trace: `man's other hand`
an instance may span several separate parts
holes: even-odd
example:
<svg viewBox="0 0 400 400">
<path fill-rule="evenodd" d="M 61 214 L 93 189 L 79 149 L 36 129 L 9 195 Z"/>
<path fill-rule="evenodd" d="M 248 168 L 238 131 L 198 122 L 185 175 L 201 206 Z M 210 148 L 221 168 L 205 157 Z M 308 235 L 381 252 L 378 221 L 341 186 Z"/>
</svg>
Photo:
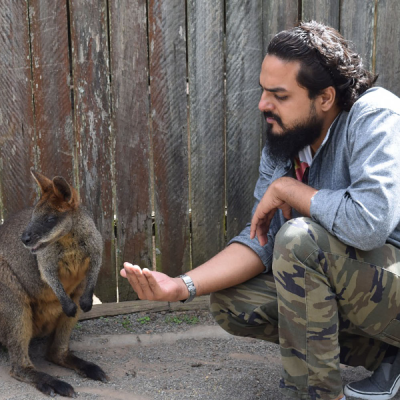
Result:
<svg viewBox="0 0 400 400">
<path fill-rule="evenodd" d="M 271 184 L 260 201 L 256 209 L 251 222 L 250 238 L 252 239 L 256 236 L 263 247 L 268 241 L 267 236 L 272 218 L 279 208 L 283 215 L 287 220 L 291 218 L 292 208 L 296 209 L 300 214 L 306 217 L 310 217 L 311 198 L 317 193 L 317 190 L 307 185 L 292 178 L 286 177 L 281 177 Z"/>
</svg>

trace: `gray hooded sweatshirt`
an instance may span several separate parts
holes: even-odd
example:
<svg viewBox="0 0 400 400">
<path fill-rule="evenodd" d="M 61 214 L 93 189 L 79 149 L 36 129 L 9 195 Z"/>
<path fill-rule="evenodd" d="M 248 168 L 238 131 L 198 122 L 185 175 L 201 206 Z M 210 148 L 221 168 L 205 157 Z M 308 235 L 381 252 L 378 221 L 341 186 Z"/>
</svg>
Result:
<svg viewBox="0 0 400 400">
<path fill-rule="evenodd" d="M 309 172 L 308 184 L 319 191 L 312 198 L 310 211 L 312 219 L 345 244 L 366 251 L 378 248 L 388 243 L 400 248 L 400 98 L 383 88 L 375 87 L 368 90 L 358 99 L 349 112 L 341 112 L 331 126 L 323 143 L 314 156 Z M 284 176 L 294 177 L 294 169 L 292 161 L 274 164 L 268 155 L 268 149 L 264 146 L 259 169 L 259 176 L 254 193 L 256 202 L 253 208 L 253 213 L 266 190 L 273 181 Z M 240 234 L 232 239 L 229 243 L 237 242 L 246 245 L 258 254 L 267 270 L 271 270 L 274 239 L 277 232 L 286 221 L 279 209 L 271 223 L 267 244 L 261 247 L 257 238 L 250 240 L 250 222 Z M 294 209 L 291 216 L 301 216 Z"/>
</svg>

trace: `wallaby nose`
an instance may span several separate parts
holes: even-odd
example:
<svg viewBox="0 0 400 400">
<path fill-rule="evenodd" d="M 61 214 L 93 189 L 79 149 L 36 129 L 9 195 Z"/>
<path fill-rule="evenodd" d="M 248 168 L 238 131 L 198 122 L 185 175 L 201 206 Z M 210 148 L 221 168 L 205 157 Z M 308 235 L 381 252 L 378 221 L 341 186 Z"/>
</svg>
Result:
<svg viewBox="0 0 400 400">
<path fill-rule="evenodd" d="M 21 240 L 25 245 L 29 245 L 32 239 L 32 237 L 30 233 L 28 232 L 23 232 L 22 237 L 21 235 Z"/>
</svg>

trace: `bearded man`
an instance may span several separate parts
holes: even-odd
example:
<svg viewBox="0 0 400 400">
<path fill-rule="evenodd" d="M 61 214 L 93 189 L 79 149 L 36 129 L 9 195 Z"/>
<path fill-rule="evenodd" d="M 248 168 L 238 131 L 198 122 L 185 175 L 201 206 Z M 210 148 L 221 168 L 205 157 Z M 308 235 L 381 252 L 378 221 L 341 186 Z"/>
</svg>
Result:
<svg viewBox="0 0 400 400">
<path fill-rule="evenodd" d="M 211 312 L 222 328 L 235 335 L 250 336 L 280 344 L 283 371 L 280 387 L 286 396 L 301 399 L 344 399 L 346 394 L 363 399 L 389 399 L 394 397 L 400 385 L 400 273 L 400 99 L 383 88 L 373 87 L 376 77 L 363 68 L 360 56 L 351 49 L 347 41 L 334 29 L 312 21 L 279 33 L 272 39 L 261 68 L 260 83 L 262 90 L 259 108 L 265 115 L 267 126 L 267 138 L 260 165 L 252 221 L 225 249 L 210 260 L 181 277 L 174 278 L 125 263 L 121 275 L 127 278 L 141 299 L 172 301 L 189 301 L 196 295 L 211 293 Z M 355 366 L 362 365 L 373 372 L 371 377 L 342 387 L 340 363 Z"/>
</svg>

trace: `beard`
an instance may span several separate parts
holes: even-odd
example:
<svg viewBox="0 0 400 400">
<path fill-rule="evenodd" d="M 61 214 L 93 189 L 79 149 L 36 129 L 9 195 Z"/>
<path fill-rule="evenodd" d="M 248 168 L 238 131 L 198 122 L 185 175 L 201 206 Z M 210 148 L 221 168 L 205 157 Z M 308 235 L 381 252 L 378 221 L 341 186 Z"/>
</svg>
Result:
<svg viewBox="0 0 400 400">
<path fill-rule="evenodd" d="M 268 148 L 268 152 L 271 158 L 276 162 L 291 160 L 298 155 L 299 151 L 312 144 L 319 138 L 322 132 L 323 123 L 323 119 L 318 117 L 313 104 L 312 103 L 309 116 L 306 121 L 295 123 L 293 127 L 287 128 L 279 117 L 270 112 L 264 112 L 265 118 L 270 117 L 275 119 L 278 125 L 282 128 L 282 132 L 277 134 L 272 131 L 273 125 L 268 123 L 267 126 L 266 136 Z"/>
</svg>

